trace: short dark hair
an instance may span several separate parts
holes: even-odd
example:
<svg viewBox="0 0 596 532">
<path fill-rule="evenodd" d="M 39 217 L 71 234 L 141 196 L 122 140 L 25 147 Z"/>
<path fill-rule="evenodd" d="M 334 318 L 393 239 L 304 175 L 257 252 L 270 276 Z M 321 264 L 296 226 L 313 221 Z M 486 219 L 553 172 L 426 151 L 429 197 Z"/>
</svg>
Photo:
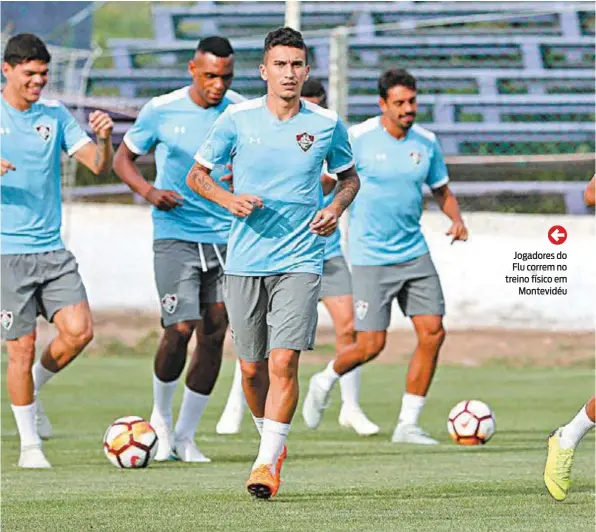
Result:
<svg viewBox="0 0 596 532">
<path fill-rule="evenodd" d="M 305 82 L 302 88 L 301 96 L 306 97 L 312 97 L 320 99 L 320 106 L 325 107 L 327 106 L 327 95 L 326 90 L 322 82 L 317 78 L 308 78 Z"/>
<path fill-rule="evenodd" d="M 48 63 L 51 61 L 51 56 L 45 44 L 36 35 L 28 33 L 23 33 L 16 35 L 9 39 L 4 50 L 3 60 L 13 67 L 20 64 L 36 60 Z"/>
<path fill-rule="evenodd" d="M 416 80 L 406 69 L 387 69 L 380 77 L 378 81 L 378 86 L 379 94 L 382 99 L 386 100 L 389 90 L 396 86 L 403 86 L 409 89 L 416 91 Z"/>
<path fill-rule="evenodd" d="M 226 58 L 234 53 L 233 47 L 228 39 L 220 36 L 211 36 L 200 40 L 197 46 L 196 52 L 209 53 L 221 58 Z"/>
<path fill-rule="evenodd" d="M 289 27 L 282 27 L 268 33 L 265 39 L 264 46 L 264 56 L 273 48 L 277 46 L 283 46 L 292 47 L 304 50 L 306 58 L 306 63 L 308 63 L 308 51 L 302 36 L 300 32 Z"/>
</svg>

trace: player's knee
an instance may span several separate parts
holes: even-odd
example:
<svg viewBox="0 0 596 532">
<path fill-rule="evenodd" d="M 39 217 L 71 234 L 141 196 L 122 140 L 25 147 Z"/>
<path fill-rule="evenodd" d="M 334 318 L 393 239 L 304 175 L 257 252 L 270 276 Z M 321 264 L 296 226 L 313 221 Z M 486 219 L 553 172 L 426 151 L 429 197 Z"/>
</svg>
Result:
<svg viewBox="0 0 596 532">
<path fill-rule="evenodd" d="M 363 358 L 363 362 L 367 362 L 377 357 L 385 347 L 386 339 L 386 333 L 377 333 L 373 334 L 363 335 L 357 339 Z"/>
<path fill-rule="evenodd" d="M 273 377 L 280 379 L 285 379 L 292 380 L 297 378 L 298 361 L 298 357 L 294 351 L 285 350 L 277 352 L 269 357 L 269 370 L 270 378 Z"/>
<path fill-rule="evenodd" d="M 29 335 L 16 340 L 10 341 L 8 347 L 9 363 L 15 371 L 22 373 L 27 373 L 31 371 L 35 358 L 35 335 Z"/>
<path fill-rule="evenodd" d="M 353 343 L 355 339 L 354 321 L 351 318 L 340 325 L 336 330 L 336 338 L 338 345 L 348 345 Z"/>
<path fill-rule="evenodd" d="M 444 341 L 446 334 L 445 330 L 440 322 L 439 324 L 420 330 L 418 334 L 418 341 L 421 346 L 435 349 L 441 346 Z"/>
<path fill-rule="evenodd" d="M 90 343 L 94 336 L 93 326 L 90 318 L 86 319 L 82 318 L 82 319 L 73 320 L 69 323 L 64 331 L 67 343 L 76 349 L 81 349 Z"/>
<path fill-rule="evenodd" d="M 260 382 L 261 375 L 262 371 L 259 363 L 241 362 L 241 366 L 242 376 L 245 381 L 251 386 L 255 385 Z"/>
<path fill-rule="evenodd" d="M 179 322 L 166 327 L 164 334 L 165 337 L 168 342 L 174 345 L 182 344 L 187 345 L 191 338 L 195 327 L 193 323 L 189 322 Z"/>
</svg>

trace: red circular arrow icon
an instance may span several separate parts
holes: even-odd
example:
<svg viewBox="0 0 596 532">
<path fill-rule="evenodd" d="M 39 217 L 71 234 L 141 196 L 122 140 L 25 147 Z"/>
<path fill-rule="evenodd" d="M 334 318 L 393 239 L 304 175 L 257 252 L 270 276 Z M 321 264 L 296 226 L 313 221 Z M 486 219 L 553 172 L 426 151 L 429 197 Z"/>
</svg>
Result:
<svg viewBox="0 0 596 532">
<path fill-rule="evenodd" d="M 550 228 L 548 232 L 548 238 L 552 244 L 557 245 L 563 244 L 567 238 L 567 232 L 564 227 L 559 225 L 555 225 Z"/>
</svg>

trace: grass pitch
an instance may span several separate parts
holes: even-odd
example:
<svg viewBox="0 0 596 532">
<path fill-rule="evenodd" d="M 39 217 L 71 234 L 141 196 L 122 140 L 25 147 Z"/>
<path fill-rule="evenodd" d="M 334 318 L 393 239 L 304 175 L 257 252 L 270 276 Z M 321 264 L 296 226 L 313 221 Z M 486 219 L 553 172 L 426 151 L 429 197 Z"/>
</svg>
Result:
<svg viewBox="0 0 596 532">
<path fill-rule="evenodd" d="M 211 464 L 152 463 L 146 470 L 118 470 L 108 463 L 101 448 L 102 435 L 110 422 L 123 415 L 149 416 L 151 405 L 151 362 L 149 357 L 95 358 L 83 356 L 45 388 L 41 395 L 55 430 L 55 438 L 44 445 L 53 470 L 18 471 L 18 440 L 4 385 L 2 395 L 2 531 L 71 531 L 189 531 L 268 530 L 479 531 L 594 530 L 594 434 L 585 437 L 576 454 L 571 495 L 565 503 L 556 503 L 547 495 L 542 480 L 547 434 L 557 425 L 569 420 L 593 391 L 593 372 L 584 368 L 509 368 L 497 365 L 482 368 L 440 367 L 420 424 L 441 441 L 441 446 L 426 448 L 393 445 L 389 440 L 397 416 L 406 367 L 372 364 L 364 369 L 362 381 L 362 404 L 369 416 L 383 427 L 380 435 L 366 439 L 338 426 L 339 391 L 318 431 L 309 431 L 298 414 L 289 437 L 289 456 L 282 475 L 284 482 L 278 496 L 270 502 L 253 501 L 243 487 L 257 448 L 256 432 L 247 413 L 240 436 L 217 436 L 214 429 L 231 382 L 233 363 L 227 362 L 198 432 L 197 440 L 201 449 L 214 460 Z M 484 448 L 461 448 L 450 442 L 445 428 L 448 410 L 463 398 L 478 398 L 489 403 L 497 415 L 497 434 Z M 322 366 L 309 364 L 306 355 L 301 368 L 302 398 L 310 375 Z M 175 406 L 179 405 L 182 391 L 178 389 Z"/>
</svg>

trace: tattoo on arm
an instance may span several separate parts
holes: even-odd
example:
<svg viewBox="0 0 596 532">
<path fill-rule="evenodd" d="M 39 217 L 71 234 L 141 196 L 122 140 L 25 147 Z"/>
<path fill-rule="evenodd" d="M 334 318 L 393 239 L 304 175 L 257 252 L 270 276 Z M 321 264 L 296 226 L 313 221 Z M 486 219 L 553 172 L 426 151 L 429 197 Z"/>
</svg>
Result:
<svg viewBox="0 0 596 532">
<path fill-rule="evenodd" d="M 212 190 L 214 186 L 213 179 L 200 168 L 195 164 L 191 169 L 189 177 L 197 188 L 207 192 Z"/>
<path fill-rule="evenodd" d="M 348 175 L 339 176 L 335 199 L 339 204 L 343 212 L 353 201 L 360 188 L 360 180 L 354 168 L 345 173 Z"/>
<path fill-rule="evenodd" d="M 96 168 L 99 169 L 101 163 L 105 152 L 106 143 L 106 139 L 98 138 L 97 141 L 97 145 L 94 163 Z"/>
</svg>

